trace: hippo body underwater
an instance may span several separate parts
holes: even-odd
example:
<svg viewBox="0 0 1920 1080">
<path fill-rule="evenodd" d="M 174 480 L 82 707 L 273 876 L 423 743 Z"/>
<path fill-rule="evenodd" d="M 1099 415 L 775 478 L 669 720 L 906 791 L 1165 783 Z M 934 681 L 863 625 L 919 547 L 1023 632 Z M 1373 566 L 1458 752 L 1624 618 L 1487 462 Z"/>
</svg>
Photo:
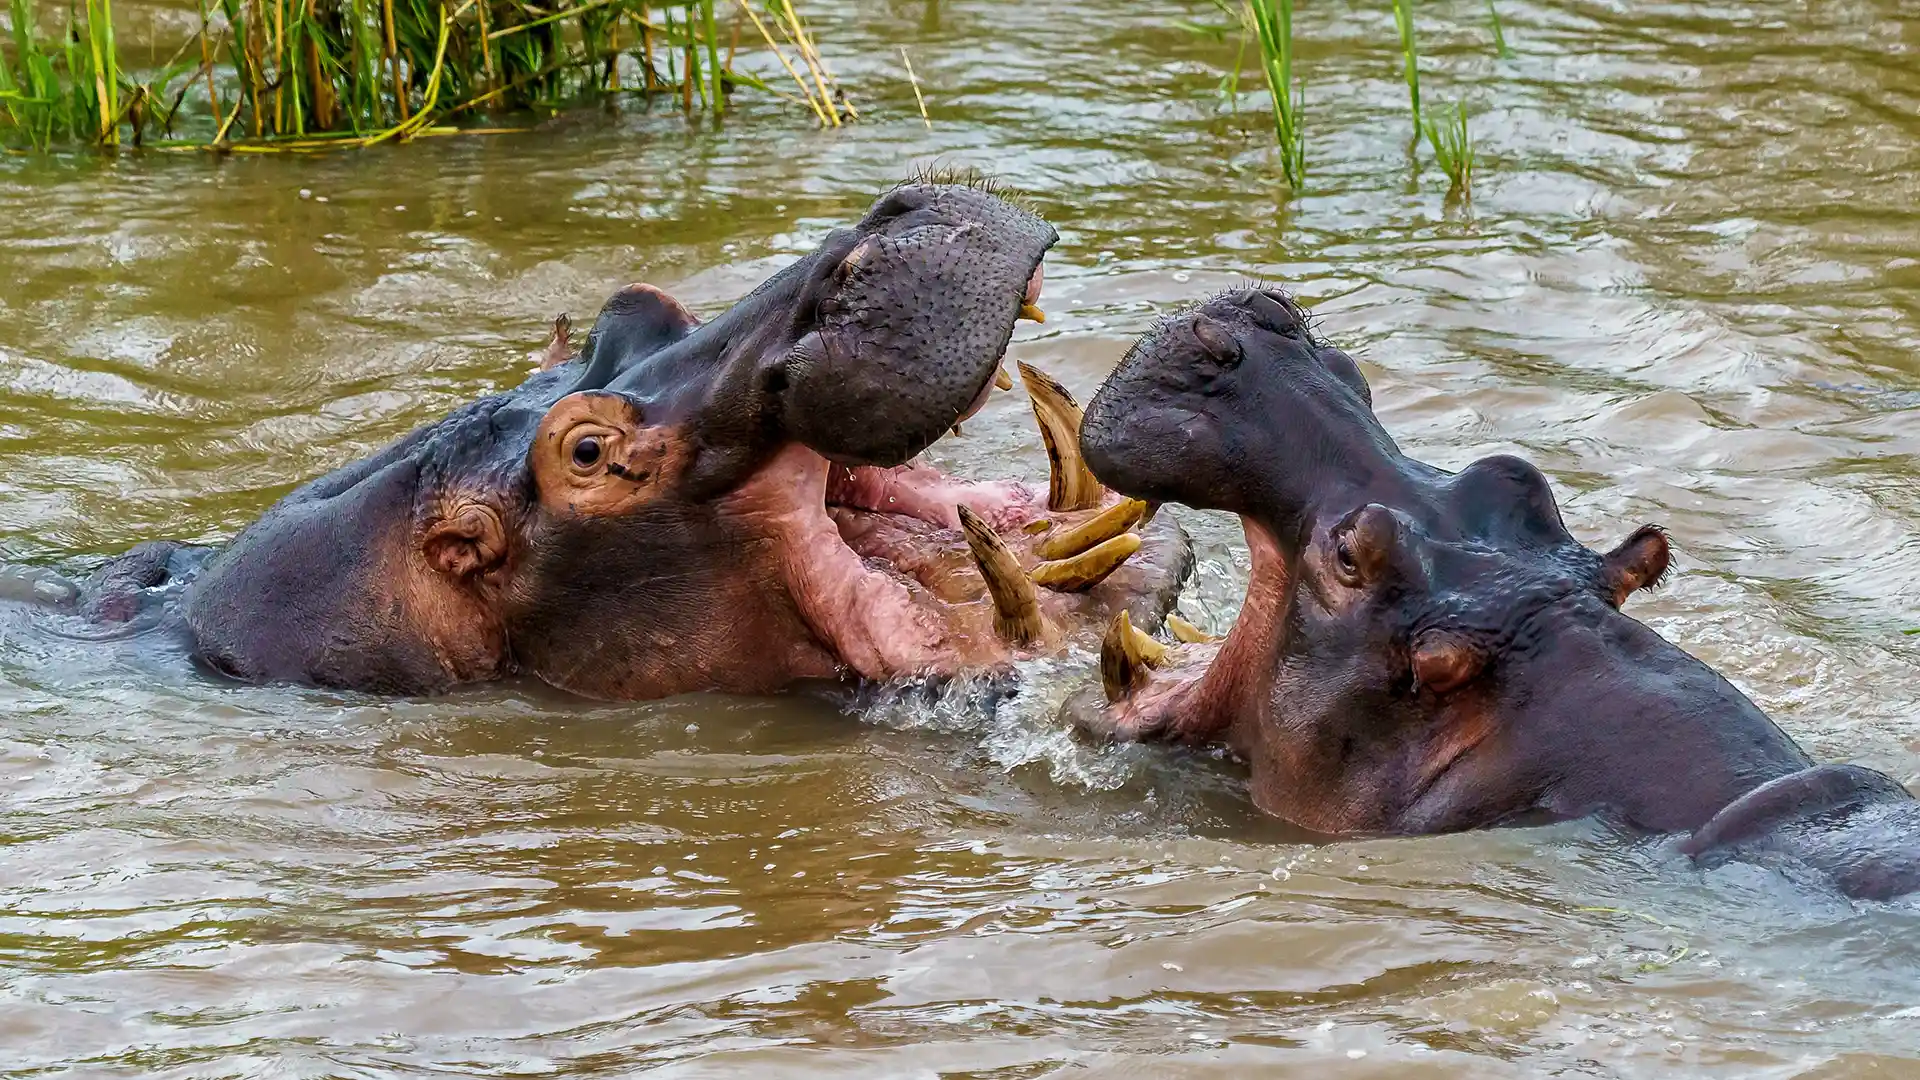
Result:
<svg viewBox="0 0 1920 1080">
<path fill-rule="evenodd" d="M 1545 476 L 1519 457 L 1488 457 L 1452 474 L 1404 456 L 1373 414 L 1369 386 L 1351 357 L 1315 337 L 1295 302 L 1275 289 L 1230 292 L 1165 321 L 1132 349 L 1088 405 L 1081 445 L 1096 476 L 1122 494 L 1239 514 L 1253 561 L 1244 608 L 1226 638 L 1165 645 L 1117 616 L 1102 647 L 1103 688 L 1069 702 L 1067 712 L 1087 732 L 1117 740 L 1228 744 L 1249 762 L 1253 800 L 1264 811 L 1325 834 L 1420 834 L 1598 814 L 1640 831 L 1687 834 L 1679 847 L 1702 865 L 1737 858 L 1812 871 L 1853 897 L 1884 898 L 1920 888 L 1920 804 L 1893 778 L 1855 765 L 1816 765 L 1778 726 L 1714 670 L 1619 610 L 1633 592 L 1656 585 L 1669 567 L 1669 544 L 1661 529 L 1644 526 L 1604 555 L 1582 546 L 1566 531 Z"/>
<path fill-rule="evenodd" d="M 856 226 L 841 229 L 706 325 L 657 288 L 631 285 L 608 301 L 578 358 L 570 357 L 564 316 L 536 372 L 516 389 L 479 400 L 287 495 L 220 550 L 151 541 L 106 564 L 65 599 L 80 616 L 108 623 L 150 617 L 184 635 L 197 662 L 234 678 L 414 695 L 522 673 L 593 699 L 638 700 L 694 691 L 770 692 L 810 680 L 939 677 L 995 667 L 1097 628 L 1122 607 L 1157 625 L 1192 566 L 1186 538 L 1169 516 L 1142 526 L 1144 506 L 1116 499 L 1092 480 L 1072 440 L 1080 410 L 1055 382 L 1029 369 L 1026 382 L 1055 463 L 1051 488 L 953 479 L 913 459 L 1011 381 L 1000 366 L 1018 317 L 1037 317 L 1042 258 L 1057 236 L 1048 224 L 981 187 L 927 179 L 906 182 L 880 198 Z"/>
</svg>

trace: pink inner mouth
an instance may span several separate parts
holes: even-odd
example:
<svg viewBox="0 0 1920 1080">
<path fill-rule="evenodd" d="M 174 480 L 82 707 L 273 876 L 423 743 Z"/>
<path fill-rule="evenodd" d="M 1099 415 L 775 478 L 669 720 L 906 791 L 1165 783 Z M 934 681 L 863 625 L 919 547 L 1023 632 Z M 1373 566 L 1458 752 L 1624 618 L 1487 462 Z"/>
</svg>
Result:
<svg viewBox="0 0 1920 1080">
<path fill-rule="evenodd" d="M 876 680 L 958 672 L 1003 663 L 1027 646 L 1056 647 L 1060 642 L 1052 629 L 1043 645 L 1025 637 L 1019 644 L 1007 641 L 996 624 L 996 605 L 961 528 L 959 508 L 964 506 L 987 524 L 1023 567 L 1039 563 L 1039 537 L 1092 517 L 1098 510 L 1051 511 L 1047 489 L 1012 481 L 963 481 L 919 461 L 888 468 L 835 464 L 802 444 L 789 444 L 729 498 L 742 518 L 759 521 L 773 544 L 793 607 L 837 666 Z M 1040 591 L 1034 598 L 1049 626 L 1063 631 L 1083 624 L 1168 578 L 1168 563 L 1155 555 L 1110 570 L 1113 579 L 1069 592 Z M 1022 293 L 1025 304 L 1037 300 L 1043 280 L 1037 268 Z M 976 411 L 995 387 L 990 379 L 966 414 Z"/>
<path fill-rule="evenodd" d="M 959 529 L 958 506 L 964 504 L 998 529 L 1018 527 L 1044 511 L 1042 495 L 1024 484 L 1008 481 L 968 481 L 950 477 L 931 466 L 916 462 L 891 468 L 829 464 L 823 505 L 853 510 L 901 515 L 949 529 Z"/>
</svg>

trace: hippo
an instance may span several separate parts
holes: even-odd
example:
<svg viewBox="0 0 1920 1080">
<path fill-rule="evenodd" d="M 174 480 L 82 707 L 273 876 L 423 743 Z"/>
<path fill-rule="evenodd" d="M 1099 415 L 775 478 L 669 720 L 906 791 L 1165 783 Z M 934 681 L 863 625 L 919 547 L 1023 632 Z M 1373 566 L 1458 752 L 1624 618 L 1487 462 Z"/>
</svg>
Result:
<svg viewBox="0 0 1920 1080">
<path fill-rule="evenodd" d="M 1063 707 L 1083 732 L 1102 739 L 1224 745 L 1248 762 L 1252 800 L 1260 810 L 1323 834 L 1424 834 L 1597 815 L 1645 833 L 1684 834 L 1678 849 L 1704 866 L 1740 857 L 1820 880 L 1855 898 L 1889 898 L 1920 886 L 1920 804 L 1893 778 L 1855 765 L 1817 764 L 1728 680 L 1620 609 L 1633 593 L 1657 586 L 1669 569 L 1670 543 L 1661 528 L 1642 525 L 1609 551 L 1589 550 L 1568 533 L 1545 475 L 1518 456 L 1488 456 L 1452 473 L 1404 456 L 1372 412 L 1369 386 L 1352 358 L 1313 334 L 1303 310 L 1280 289 L 1230 291 L 1166 320 L 1135 344 L 1088 404 L 1080 443 L 1095 477 L 1124 495 L 1238 514 L 1252 559 L 1244 607 L 1223 641 L 1173 619 L 1169 643 L 1116 615 L 1102 643 L 1101 680 Z"/>
<path fill-rule="evenodd" d="M 1110 492 L 1091 476 L 1077 446 L 1080 406 L 1043 371 L 1022 367 L 1052 465 L 1049 485 L 959 480 L 914 459 L 1013 381 L 1001 366 L 1018 318 L 1041 319 L 1042 257 L 1058 237 L 1048 224 L 982 185 L 924 175 L 885 192 L 863 216 L 705 324 L 659 288 L 624 287 L 605 304 L 577 356 L 564 315 L 521 385 L 461 407 L 373 454 L 295 489 L 218 550 L 157 541 L 139 545 L 54 599 L 82 619 L 122 623 L 152 609 L 203 667 L 232 678 L 414 696 L 521 674 L 589 699 L 643 700 L 696 691 L 770 693 L 817 681 L 938 679 L 1003 668 L 1014 659 L 1058 650 L 1083 631 L 1090 646 L 1117 610 L 1157 626 L 1192 566 L 1187 540 L 1176 524 Z M 43 598 L 50 582 L 35 573 L 22 579 Z"/>
</svg>

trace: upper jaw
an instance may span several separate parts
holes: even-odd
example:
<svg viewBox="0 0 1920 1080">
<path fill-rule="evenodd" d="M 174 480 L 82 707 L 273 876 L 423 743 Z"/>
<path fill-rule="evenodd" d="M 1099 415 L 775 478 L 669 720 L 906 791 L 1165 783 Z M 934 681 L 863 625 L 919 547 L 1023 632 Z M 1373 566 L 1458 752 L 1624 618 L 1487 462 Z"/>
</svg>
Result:
<svg viewBox="0 0 1920 1080">
<path fill-rule="evenodd" d="M 929 220 L 919 211 L 901 217 L 923 219 L 906 232 L 873 231 L 860 240 L 821 284 L 831 286 L 813 306 L 819 317 L 779 361 L 779 415 L 784 434 L 842 465 L 894 466 L 910 461 L 977 408 L 1001 376 L 1000 365 L 1020 317 L 1040 317 L 1041 260 L 1053 238 L 1052 229 L 989 225 L 978 220 Z"/>
</svg>

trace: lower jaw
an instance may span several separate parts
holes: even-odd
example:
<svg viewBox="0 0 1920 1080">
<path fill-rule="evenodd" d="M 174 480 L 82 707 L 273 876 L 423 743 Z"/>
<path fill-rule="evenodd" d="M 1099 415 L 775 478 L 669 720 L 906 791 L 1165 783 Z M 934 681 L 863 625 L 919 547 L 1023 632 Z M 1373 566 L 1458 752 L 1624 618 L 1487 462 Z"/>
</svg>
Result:
<svg viewBox="0 0 1920 1080">
<path fill-rule="evenodd" d="M 1044 490 L 1009 481 L 965 481 L 918 462 L 889 468 L 833 464 L 802 444 L 788 444 L 731 497 L 737 509 L 764 522 L 782 565 L 793 606 L 821 643 L 852 671 L 869 678 L 888 678 L 931 670 L 938 673 L 1055 648 L 1090 617 L 1110 614 L 1142 592 L 1156 601 L 1135 613 L 1156 625 L 1191 564 L 1183 540 L 1157 550 L 1158 556 L 1125 566 L 1146 542 L 1136 531 L 1147 504 L 1117 499 L 1092 476 L 1080 453 L 1081 410 L 1068 391 L 1047 374 L 1022 363 L 1020 368 L 1050 462 L 1051 478 Z M 1177 526 L 1161 531 L 1178 538 Z"/>
<path fill-rule="evenodd" d="M 1018 657 L 1054 652 L 1079 630 L 1099 624 L 1126 605 L 1137 605 L 1136 617 L 1157 624 L 1189 566 L 1185 547 L 1170 519 L 1156 530 L 1154 544 L 1137 560 L 1123 555 L 1103 577 L 1074 592 L 1052 591 L 1033 582 L 1043 538 L 1064 534 L 1099 511 L 1051 511 L 1046 491 L 1015 481 L 961 481 L 922 463 L 889 468 L 840 466 L 798 445 L 790 446 L 735 495 L 735 509 L 765 521 L 793 607 L 818 641 L 849 673 L 871 680 L 954 675 L 1003 665 Z M 981 521 L 989 524 L 1009 563 L 995 579 L 1024 588 L 1035 633 L 1014 633 L 973 540 Z M 972 521 L 968 529 L 959 528 L 962 506 Z M 1146 541 L 1130 535 L 1130 553 Z"/>
<path fill-rule="evenodd" d="M 1252 563 L 1241 611 L 1225 637 L 1171 646 L 1158 660 L 1145 659 L 1143 650 L 1124 650 L 1121 638 L 1110 633 L 1101 653 L 1108 684 L 1104 718 L 1090 726 L 1097 732 L 1125 732 L 1171 741 L 1198 744 L 1224 740 L 1239 754 L 1251 758 L 1267 750 L 1261 742 L 1273 733 L 1264 720 L 1285 641 L 1286 612 L 1290 606 L 1293 580 L 1283 551 L 1272 533 L 1253 519 L 1240 515 Z"/>
</svg>

